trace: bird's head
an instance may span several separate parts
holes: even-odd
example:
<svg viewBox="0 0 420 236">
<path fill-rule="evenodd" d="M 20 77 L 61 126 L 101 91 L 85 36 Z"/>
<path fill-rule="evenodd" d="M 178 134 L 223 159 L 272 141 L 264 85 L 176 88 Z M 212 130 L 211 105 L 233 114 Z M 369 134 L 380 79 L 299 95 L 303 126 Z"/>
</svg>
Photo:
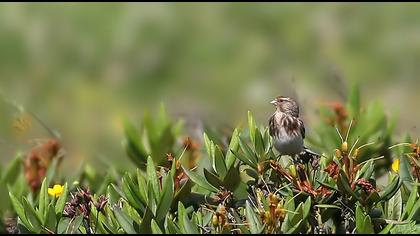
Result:
<svg viewBox="0 0 420 236">
<path fill-rule="evenodd" d="M 299 116 L 299 107 L 296 101 L 295 102 L 292 98 L 283 96 L 279 96 L 269 103 L 273 104 L 276 107 L 278 111 L 297 117 Z"/>
</svg>

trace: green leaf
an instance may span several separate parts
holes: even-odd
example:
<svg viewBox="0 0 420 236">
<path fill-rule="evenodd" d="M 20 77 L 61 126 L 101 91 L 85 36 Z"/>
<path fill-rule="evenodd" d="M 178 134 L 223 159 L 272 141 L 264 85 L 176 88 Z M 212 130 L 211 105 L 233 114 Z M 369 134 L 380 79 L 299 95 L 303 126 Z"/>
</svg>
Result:
<svg viewBox="0 0 420 236">
<path fill-rule="evenodd" d="M 416 202 L 417 196 L 418 187 L 419 186 L 415 185 L 414 186 L 407 201 L 404 211 L 402 215 L 402 219 L 405 219 L 411 211 L 414 206 L 415 202 Z"/>
<path fill-rule="evenodd" d="M 167 219 L 166 222 L 166 228 L 165 232 L 168 234 L 182 234 L 182 232 L 175 224 L 171 219 Z"/>
<path fill-rule="evenodd" d="M 311 197 L 308 197 L 304 204 L 303 209 L 303 219 L 306 219 L 308 216 L 309 215 L 312 204 L 311 201 Z"/>
<path fill-rule="evenodd" d="M 58 229 L 57 230 L 58 234 L 74 234 L 77 232 L 81 225 L 83 221 L 83 215 L 80 215 L 76 217 L 71 219 L 65 217 L 61 218 L 61 220 L 58 225 Z"/>
<path fill-rule="evenodd" d="M 360 92 L 359 87 L 357 84 L 353 84 L 352 86 L 348 100 L 349 104 L 349 109 L 353 117 L 355 118 L 359 116 L 360 106 Z"/>
<path fill-rule="evenodd" d="M 374 234 L 374 229 L 371 219 L 372 218 L 368 215 L 366 215 L 364 221 L 365 219 L 365 227 L 364 229 L 366 234 Z"/>
<path fill-rule="evenodd" d="M 264 131 L 263 140 L 263 141 L 265 145 L 265 149 L 267 149 L 264 151 L 268 152 L 271 148 L 271 145 L 269 131 L 268 127 L 266 127 Z"/>
<path fill-rule="evenodd" d="M 381 191 L 379 193 L 380 196 L 382 201 L 387 201 L 397 192 L 400 187 L 402 183 L 402 182 L 399 176 L 395 176 L 389 185 Z"/>
<path fill-rule="evenodd" d="M 130 174 L 126 173 L 125 174 L 122 179 L 123 185 L 122 185 L 124 193 L 132 200 L 130 201 L 134 201 L 136 203 L 132 203 L 133 206 L 137 206 L 137 208 L 135 209 L 141 210 L 139 211 L 144 212 L 144 208 L 143 204 L 147 203 L 145 202 L 144 202 L 140 193 L 139 188 L 134 182 L 131 177 Z"/>
<path fill-rule="evenodd" d="M 401 216 L 402 207 L 403 207 L 401 194 L 401 190 L 399 190 L 388 202 L 388 218 L 386 219 L 400 220 Z"/>
<path fill-rule="evenodd" d="M 154 195 L 158 198 L 160 197 L 160 193 L 159 186 L 160 186 L 156 173 L 156 169 L 153 160 L 150 156 L 148 156 L 147 163 L 147 176 L 148 178 L 151 183 L 152 188 L 154 192 Z"/>
<path fill-rule="evenodd" d="M 14 209 L 17 214 L 24 225 L 27 229 L 33 232 L 35 231 L 31 224 L 29 222 L 27 218 L 26 219 L 25 211 L 23 206 L 20 202 L 12 193 L 9 188 L 9 195 Z"/>
<path fill-rule="evenodd" d="M 298 230 L 301 226 L 304 221 L 303 220 L 299 220 L 296 224 L 292 225 L 294 226 L 288 230 L 286 234 L 293 234 L 297 233 Z"/>
<path fill-rule="evenodd" d="M 139 232 L 137 233 L 146 234 L 150 234 L 152 229 L 151 228 L 151 220 L 152 220 L 154 216 L 152 211 L 150 207 L 148 206 L 147 205 L 146 210 L 145 215 L 144 215 L 140 225 Z M 152 199 L 151 197 L 150 199 Z"/>
<path fill-rule="evenodd" d="M 235 129 L 233 132 L 229 147 L 229 148 L 226 154 L 226 168 L 229 170 L 235 162 L 236 159 L 235 156 L 231 150 L 237 152 L 239 148 L 239 132 L 238 128 L 235 128 Z"/>
<path fill-rule="evenodd" d="M 250 157 L 249 159 L 247 155 L 242 155 L 237 152 L 238 151 L 231 150 L 231 151 L 239 160 L 248 165 L 254 168 L 255 169 L 257 168 L 257 164 L 253 162 L 253 159 L 252 161 Z"/>
<path fill-rule="evenodd" d="M 365 216 L 363 212 L 363 211 L 359 205 L 357 205 L 356 208 L 356 227 L 357 233 L 363 233 L 365 232 L 364 227 L 365 229 L 365 223 L 364 218 L 365 220 Z"/>
<path fill-rule="evenodd" d="M 44 222 L 45 227 L 49 229 L 50 231 L 54 232 L 56 231 L 57 219 L 55 212 L 55 208 L 53 204 L 54 203 L 50 203 L 46 208 L 46 212 L 45 223 Z"/>
<path fill-rule="evenodd" d="M 252 234 L 257 234 L 261 233 L 262 229 L 261 231 L 262 226 L 249 202 L 250 201 L 246 201 L 246 216 L 247 220 L 249 223 L 249 228 Z"/>
<path fill-rule="evenodd" d="M 214 153 L 214 146 L 213 142 L 209 139 L 206 133 L 204 133 L 204 139 L 207 152 L 209 158 L 212 159 L 213 159 Z"/>
<path fill-rule="evenodd" d="M 420 226 L 416 221 L 412 221 L 406 224 L 398 224 L 393 227 L 390 231 L 390 234 L 398 234 L 402 235 L 415 234 L 420 234 Z"/>
<path fill-rule="evenodd" d="M 184 171 L 187 175 L 194 183 L 207 190 L 213 192 L 218 192 L 218 189 L 207 182 L 207 180 L 201 176 L 183 167 L 182 167 Z"/>
<path fill-rule="evenodd" d="M 117 190 L 117 188 L 114 184 L 110 184 L 107 188 L 107 198 L 108 198 L 110 203 L 112 204 L 116 204 L 120 198 L 120 196 L 124 196 L 124 194 L 119 190 Z"/>
<path fill-rule="evenodd" d="M 196 224 L 193 224 L 188 217 L 188 215 L 187 214 L 183 214 L 183 219 L 184 227 L 186 234 L 199 234 L 199 230 L 197 228 Z"/>
<path fill-rule="evenodd" d="M 134 126 L 126 119 L 124 119 L 123 123 L 125 136 L 126 136 L 125 140 L 123 140 L 123 145 L 126 151 L 129 158 L 140 168 L 144 169 L 144 165 L 146 162 L 147 153 L 143 146 L 142 145 L 139 137 L 138 132 Z"/>
<path fill-rule="evenodd" d="M 24 196 L 23 199 L 22 204 L 25 211 L 25 215 L 28 220 L 33 227 L 33 231 L 36 233 L 40 233 L 42 224 L 41 220 L 37 214 L 35 210 Z"/>
<path fill-rule="evenodd" d="M 420 199 L 418 199 L 414 205 L 411 211 L 410 211 L 409 215 L 406 220 L 411 220 L 419 213 L 417 213 L 420 208 Z"/>
<path fill-rule="evenodd" d="M 43 224 L 45 221 L 44 215 L 45 216 L 47 212 L 47 204 L 49 203 L 48 198 L 48 184 L 46 180 L 46 178 L 45 177 L 41 185 L 39 197 L 39 205 L 38 212 L 43 218 Z"/>
<path fill-rule="evenodd" d="M 138 190 L 142 203 L 145 204 L 148 202 L 147 196 L 147 183 L 144 176 L 142 174 L 139 168 L 136 170 L 138 186 L 139 192 Z"/>
<path fill-rule="evenodd" d="M 247 159 L 251 161 L 253 165 L 254 166 L 256 167 L 258 162 L 258 158 L 257 157 L 250 147 L 240 138 L 239 140 L 240 146 L 242 150 L 247 158 Z"/>
<path fill-rule="evenodd" d="M 158 225 L 154 219 L 151 220 L 151 225 L 152 233 L 155 234 L 163 234 L 163 233 Z"/>
<path fill-rule="evenodd" d="M 135 234 L 137 233 L 134 228 L 133 225 L 133 220 L 124 212 L 120 209 L 118 208 L 114 208 L 114 213 L 118 222 L 127 234 Z"/>
<path fill-rule="evenodd" d="M 264 154 L 265 150 L 265 145 L 261 134 L 258 128 L 255 128 L 255 149 L 258 155 L 260 156 Z"/>
<path fill-rule="evenodd" d="M 359 205 L 357 205 L 356 210 L 356 229 L 357 233 L 361 233 L 372 234 L 374 233 L 374 231 L 371 219 L 369 215 L 365 215 L 362 209 Z"/>
<path fill-rule="evenodd" d="M 216 145 L 215 150 L 215 154 L 213 157 L 213 168 L 216 172 L 222 179 L 226 176 L 227 172 L 226 164 L 225 163 L 224 156 L 218 145 Z"/>
<path fill-rule="evenodd" d="M 119 230 L 120 226 L 113 212 L 113 208 L 109 207 L 106 207 L 105 210 L 105 215 L 100 214 L 99 217 L 105 217 L 107 218 L 103 221 L 102 222 L 105 229 L 110 232 L 117 233 Z"/>
<path fill-rule="evenodd" d="M 139 232 L 136 229 L 140 226 L 136 223 L 138 222 L 141 222 L 141 217 L 138 211 L 133 207 L 129 204 L 123 204 L 122 211 L 126 213 L 134 223 L 133 225 L 136 231 Z M 92 209 L 92 213 L 94 210 L 97 211 L 95 210 L 97 209 Z"/>
<path fill-rule="evenodd" d="M 178 201 L 180 201 L 190 197 L 191 192 L 191 188 L 195 185 L 194 184 L 191 180 L 187 180 L 185 184 L 183 184 L 181 188 L 177 191 L 176 190 L 172 205 L 171 207 L 175 208 Z"/>
<path fill-rule="evenodd" d="M 333 190 L 338 191 L 338 189 L 334 186 L 330 184 L 322 182 L 318 180 L 316 181 L 321 185 Z"/>
<path fill-rule="evenodd" d="M 358 171 L 355 179 L 357 180 L 361 178 L 368 179 L 370 178 L 374 170 L 374 164 L 373 160 L 368 160 L 363 166 L 360 170 L 361 171 Z"/>
<path fill-rule="evenodd" d="M 337 183 L 339 187 L 340 185 L 347 194 L 348 195 L 350 195 L 359 200 L 360 199 L 355 193 L 352 189 L 349 184 L 349 181 L 346 174 L 345 174 L 343 170 L 340 169 L 340 173 L 338 178 L 338 182 Z"/>
<path fill-rule="evenodd" d="M 171 166 L 170 173 L 169 173 L 171 178 L 174 179 L 175 179 L 176 175 L 176 170 L 177 172 L 176 165 L 176 161 L 173 161 Z"/>
<path fill-rule="evenodd" d="M 159 221 L 163 219 L 165 219 L 164 218 L 168 212 L 172 203 L 172 201 L 174 193 L 174 186 L 173 179 L 169 177 L 168 177 L 165 182 L 162 194 L 157 208 L 156 215 L 156 220 Z"/>
<path fill-rule="evenodd" d="M 163 130 L 160 134 L 159 139 L 154 141 L 150 140 L 151 141 L 150 143 L 152 150 L 151 156 L 153 157 L 156 163 L 156 164 L 161 166 L 166 164 L 167 160 L 166 154 L 172 152 L 172 148 L 175 141 L 175 139 L 172 133 L 172 128 L 171 124 L 168 124 Z"/>
<path fill-rule="evenodd" d="M 378 233 L 381 234 L 389 234 L 389 232 L 392 228 L 394 225 L 392 224 L 388 224 L 383 230 Z"/>
<path fill-rule="evenodd" d="M 366 203 L 372 205 L 373 205 L 380 201 L 381 199 L 378 193 L 376 192 L 372 192 L 372 194 L 371 192 L 366 200 Z"/>
<path fill-rule="evenodd" d="M 256 126 L 252 115 L 251 111 L 248 111 L 248 119 L 249 135 L 252 143 L 255 143 L 255 130 Z"/>
<path fill-rule="evenodd" d="M 407 182 L 412 183 L 413 181 L 413 180 L 410 169 L 411 169 L 411 167 L 407 159 L 407 157 L 403 156 L 401 156 L 400 161 L 399 170 L 399 174 L 403 182 Z M 408 184 L 404 185 L 411 191 L 412 189 L 412 185 Z"/>
<path fill-rule="evenodd" d="M 148 197 L 149 201 L 146 207 L 147 208 L 151 210 L 153 214 L 156 214 L 157 207 L 157 203 L 158 199 L 154 194 L 154 191 L 152 189 L 151 182 L 148 182 Z"/>
<path fill-rule="evenodd" d="M 22 165 L 23 157 L 22 159 L 22 154 L 18 154 L 12 161 L 6 169 L 2 176 L 1 181 L 3 183 L 12 185 L 16 180 L 18 176 L 21 172 L 20 170 Z"/>
<path fill-rule="evenodd" d="M 206 179 L 211 185 L 219 189 L 222 185 L 223 187 L 223 182 L 215 175 L 207 170 L 208 169 L 203 169 L 203 172 Z"/>
<path fill-rule="evenodd" d="M 295 212 L 297 212 L 297 214 L 291 214 L 293 215 L 289 218 L 290 220 L 289 222 L 291 226 L 293 226 L 297 225 L 299 220 L 304 220 L 303 217 L 303 202 L 300 202 L 298 206 L 296 207 Z"/>
<path fill-rule="evenodd" d="M 183 205 L 181 201 L 179 203 L 178 201 L 177 215 L 179 227 L 182 233 L 186 233 L 184 225 L 185 225 L 184 222 L 185 217 L 183 216 L 186 214 L 184 205 Z"/>
<path fill-rule="evenodd" d="M 232 191 L 233 191 L 240 185 L 241 181 L 241 179 L 240 174 L 238 168 L 240 167 L 233 167 L 229 169 L 229 170 L 223 181 L 222 185 L 226 187 L 228 189 Z"/>
<path fill-rule="evenodd" d="M 127 182 L 125 174 L 123 178 L 122 177 L 122 182 L 121 187 L 124 194 L 121 196 L 124 196 L 127 201 L 134 207 L 137 209 L 141 209 L 140 203 L 136 200 L 133 193 L 131 192 L 129 184 Z"/>
<path fill-rule="evenodd" d="M 61 215 L 63 212 L 67 198 L 68 194 L 68 186 L 66 182 L 64 185 L 64 189 L 62 193 L 58 199 L 57 202 L 55 206 L 55 210 L 56 214 L 61 216 Z"/>
</svg>

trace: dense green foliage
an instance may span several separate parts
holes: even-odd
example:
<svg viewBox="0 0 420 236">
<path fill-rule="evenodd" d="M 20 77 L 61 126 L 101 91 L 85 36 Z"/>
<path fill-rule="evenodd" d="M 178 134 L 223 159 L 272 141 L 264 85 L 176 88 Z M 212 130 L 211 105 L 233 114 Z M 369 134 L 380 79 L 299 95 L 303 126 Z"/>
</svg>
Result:
<svg viewBox="0 0 420 236">
<path fill-rule="evenodd" d="M 134 172 L 117 169 L 111 165 L 105 170 L 98 170 L 88 166 L 82 168 L 70 178 L 62 178 L 59 158 L 52 157 L 43 174 L 35 175 L 30 167 L 40 170 L 42 166 L 34 166 L 28 162 L 29 156 L 18 155 L 7 167 L 1 170 L 1 206 L 0 211 L 4 218 L 1 230 L 5 232 L 58 233 L 297 233 L 416 233 L 420 232 L 417 224 L 420 220 L 420 197 L 418 193 L 419 165 L 419 145 L 408 137 L 401 143 L 396 142 L 393 132 L 396 119 L 389 121 L 378 104 L 361 105 L 359 91 L 355 85 L 350 93 L 346 104 L 337 104 L 322 108 L 321 121 L 306 142 L 310 147 L 322 153 L 321 157 L 308 160 L 304 163 L 293 163 L 288 156 L 280 157 L 272 147 L 272 141 L 266 124 L 259 124 L 248 111 L 248 125 L 236 127 L 228 137 L 222 137 L 215 132 L 210 135 L 204 133 L 202 143 L 189 137 L 185 132 L 182 123 L 171 120 L 163 109 L 155 116 L 146 114 L 138 127 L 126 119 L 124 123 L 125 137 L 123 142 L 128 158 L 138 167 Z M 27 183 L 35 178 L 42 178 L 38 185 Z M 228 140 L 223 143 L 215 140 Z M 51 155 L 60 155 L 58 151 Z"/>
</svg>

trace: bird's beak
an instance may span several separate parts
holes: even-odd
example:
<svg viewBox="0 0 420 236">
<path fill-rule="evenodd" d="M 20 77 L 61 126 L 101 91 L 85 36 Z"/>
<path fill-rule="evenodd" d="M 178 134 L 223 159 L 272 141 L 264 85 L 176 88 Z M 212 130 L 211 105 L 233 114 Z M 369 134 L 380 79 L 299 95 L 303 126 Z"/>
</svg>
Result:
<svg viewBox="0 0 420 236">
<path fill-rule="evenodd" d="M 270 102 L 271 104 L 275 105 L 277 102 L 278 101 L 274 100 Z"/>
</svg>

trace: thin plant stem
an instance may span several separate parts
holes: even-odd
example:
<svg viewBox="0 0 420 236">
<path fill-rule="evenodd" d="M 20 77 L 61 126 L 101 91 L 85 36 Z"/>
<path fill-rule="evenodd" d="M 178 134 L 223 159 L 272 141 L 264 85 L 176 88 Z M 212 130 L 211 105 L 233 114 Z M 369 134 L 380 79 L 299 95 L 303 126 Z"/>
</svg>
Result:
<svg viewBox="0 0 420 236">
<path fill-rule="evenodd" d="M 389 149 L 391 149 L 395 147 L 402 146 L 409 146 L 412 144 L 410 143 L 400 143 L 396 144 L 388 148 Z"/>
<path fill-rule="evenodd" d="M 351 155 L 353 150 L 359 141 L 360 139 L 360 137 L 358 137 L 355 142 L 352 146 L 350 150 L 349 155 Z"/>
<path fill-rule="evenodd" d="M 278 193 L 277 192 L 291 185 L 291 183 L 288 184 L 278 189 L 274 192 L 274 195 Z"/>
<path fill-rule="evenodd" d="M 358 149 L 360 149 L 373 144 L 376 142 L 371 142 L 360 146 Z"/>
<path fill-rule="evenodd" d="M 380 157 L 373 158 L 362 162 L 357 165 L 359 165 L 363 164 L 371 160 L 373 161 L 378 160 L 384 158 L 384 156 L 378 156 Z"/>
<path fill-rule="evenodd" d="M 346 137 L 345 141 L 347 142 L 348 141 L 348 137 L 351 129 L 352 128 L 353 120 L 353 118 L 350 122 L 349 127 L 347 131 Z"/>
<path fill-rule="evenodd" d="M 335 128 L 340 138 L 342 143 L 344 142 L 344 140 L 340 132 L 337 127 L 336 125 Z"/>
</svg>

